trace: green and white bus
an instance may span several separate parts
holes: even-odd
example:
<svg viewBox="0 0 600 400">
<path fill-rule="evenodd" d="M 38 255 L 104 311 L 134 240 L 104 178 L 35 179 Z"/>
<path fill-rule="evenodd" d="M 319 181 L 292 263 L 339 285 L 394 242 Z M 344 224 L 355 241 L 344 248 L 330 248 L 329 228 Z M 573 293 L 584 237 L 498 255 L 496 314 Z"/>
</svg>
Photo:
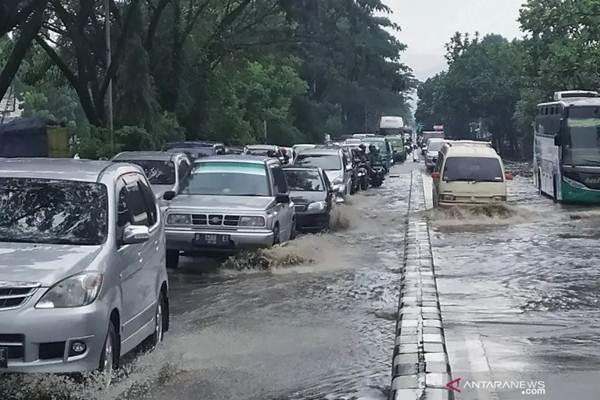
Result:
<svg viewBox="0 0 600 400">
<path fill-rule="evenodd" d="M 568 91 L 555 93 L 553 102 L 538 104 L 535 125 L 534 157 L 533 162 L 534 181 L 540 193 L 548 196 L 557 201 L 568 203 L 577 203 L 600 204 L 600 93 L 586 91 Z"/>
</svg>

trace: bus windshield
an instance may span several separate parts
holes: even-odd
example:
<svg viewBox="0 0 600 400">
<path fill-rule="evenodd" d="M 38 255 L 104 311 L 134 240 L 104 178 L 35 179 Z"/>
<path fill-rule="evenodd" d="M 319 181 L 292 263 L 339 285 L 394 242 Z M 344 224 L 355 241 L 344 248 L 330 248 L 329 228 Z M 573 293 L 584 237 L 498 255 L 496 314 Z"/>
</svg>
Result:
<svg viewBox="0 0 600 400">
<path fill-rule="evenodd" d="M 563 163 L 566 164 L 584 166 L 600 166 L 600 118 L 568 118 L 568 140 L 563 149 Z"/>
</svg>

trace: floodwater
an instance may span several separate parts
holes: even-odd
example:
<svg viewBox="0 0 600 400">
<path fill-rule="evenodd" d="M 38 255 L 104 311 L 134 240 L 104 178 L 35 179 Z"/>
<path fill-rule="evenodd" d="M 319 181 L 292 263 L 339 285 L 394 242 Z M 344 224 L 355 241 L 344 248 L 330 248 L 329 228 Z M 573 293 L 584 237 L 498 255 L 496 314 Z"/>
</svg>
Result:
<svg viewBox="0 0 600 400">
<path fill-rule="evenodd" d="M 350 203 L 337 209 L 333 232 L 316 235 L 304 235 L 284 246 L 252 256 L 249 261 L 243 257 L 221 264 L 222 260 L 186 259 L 180 269 L 170 274 L 171 330 L 157 351 L 128 360 L 118 380 L 107 393 L 98 396 L 93 384 L 86 386 L 61 377 L 14 377 L 0 386 L 0 399 L 87 399 L 92 397 L 114 399 L 329 399 L 386 399 L 389 388 L 401 259 L 410 180 L 412 164 L 395 169 L 382 188 L 353 196 Z"/>
<path fill-rule="evenodd" d="M 511 380 L 544 381 L 544 393 L 529 396 L 547 399 L 596 399 L 600 369 L 600 254 L 597 247 L 600 234 L 600 208 L 562 206 L 538 195 L 530 177 L 520 175 L 509 186 L 509 204 L 499 210 L 455 211 L 430 211 L 437 279 L 453 378 L 496 381 Z M 501 390 L 497 392 L 463 390 L 459 398 L 488 399 L 504 399 L 523 398 L 521 391 Z"/>
<path fill-rule="evenodd" d="M 99 392 L 91 379 L 85 384 L 63 377 L 6 377 L 0 384 L 0 399 L 30 400 L 45 399 L 171 399 L 382 400 L 388 397 L 403 240 L 411 171 L 420 165 L 411 163 L 395 167 L 382 188 L 352 197 L 351 203 L 338 209 L 333 233 L 306 235 L 275 249 L 227 261 L 211 259 L 186 259 L 181 268 L 170 274 L 171 329 L 162 345 L 152 353 L 129 357 L 108 393 Z M 509 185 L 509 202 L 505 207 L 424 211 L 430 219 L 442 315 L 453 378 L 496 381 L 524 379 L 544 383 L 545 393 L 529 396 L 512 391 L 466 390 L 455 397 L 461 399 L 564 398 L 595 399 L 600 367 L 600 256 L 597 250 L 600 233 L 600 209 L 560 206 L 536 194 L 529 176 L 520 173 Z M 518 170 L 527 171 L 526 166 L 514 165 Z"/>
</svg>

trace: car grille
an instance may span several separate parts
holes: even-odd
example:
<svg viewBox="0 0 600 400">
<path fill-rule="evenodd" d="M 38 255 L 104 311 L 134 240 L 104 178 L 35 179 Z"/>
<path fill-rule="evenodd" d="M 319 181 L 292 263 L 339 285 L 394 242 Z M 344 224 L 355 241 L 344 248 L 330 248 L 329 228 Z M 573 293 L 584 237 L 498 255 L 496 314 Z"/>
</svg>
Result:
<svg viewBox="0 0 600 400">
<path fill-rule="evenodd" d="M 39 284 L 26 283 L 6 282 L 0 281 L 0 310 L 12 309 L 19 307 L 27 301 L 35 292 L 39 285 Z"/>
<path fill-rule="evenodd" d="M 234 227 L 239 226 L 239 223 L 241 216 L 233 215 L 217 215 L 213 214 L 209 215 L 203 214 L 193 214 L 192 217 L 192 225 L 209 226 L 219 226 Z"/>
<path fill-rule="evenodd" d="M 20 334 L 0 334 L 0 346 L 8 348 L 8 359 L 11 360 L 23 359 L 24 355 L 24 336 Z"/>
</svg>

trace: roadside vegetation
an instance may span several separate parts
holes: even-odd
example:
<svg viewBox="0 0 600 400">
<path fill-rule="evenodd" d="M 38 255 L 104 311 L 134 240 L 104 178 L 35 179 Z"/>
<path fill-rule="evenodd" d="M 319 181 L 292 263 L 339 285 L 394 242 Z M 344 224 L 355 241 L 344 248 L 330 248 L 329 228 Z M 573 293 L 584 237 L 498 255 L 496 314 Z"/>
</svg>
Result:
<svg viewBox="0 0 600 400">
<path fill-rule="evenodd" d="M 528 0 L 521 8 L 519 22 L 525 35 L 523 39 L 510 41 L 498 35 L 488 35 L 484 37 L 457 32 L 447 45 L 448 69 L 420 84 L 418 88 L 419 103 L 415 118 L 428 131 L 436 124 L 444 124 L 448 136 L 464 138 L 490 134 L 495 146 L 505 157 L 530 159 L 532 152 L 535 105 L 543 101 L 551 101 L 554 91 L 575 89 L 592 90 L 600 89 L 600 46 L 600 3 L 592 0 L 570 1 L 550 0 Z"/>
<path fill-rule="evenodd" d="M 383 15 L 390 12 L 382 0 L 109 0 L 112 56 L 107 60 L 104 0 L 22 0 L 0 4 L 0 99 L 11 86 L 23 102 L 24 116 L 43 117 L 72 127 L 74 150 L 82 157 L 102 157 L 120 150 L 159 149 L 166 141 L 186 138 L 221 141 L 231 145 L 264 142 L 279 144 L 322 141 L 324 136 L 374 129 L 381 114 L 401 115 L 411 120 L 406 94 L 415 86 L 410 69 L 399 60 L 405 46 L 391 34 L 398 28 Z M 110 81 L 114 91 L 114 138 L 109 134 L 108 94 Z"/>
</svg>

